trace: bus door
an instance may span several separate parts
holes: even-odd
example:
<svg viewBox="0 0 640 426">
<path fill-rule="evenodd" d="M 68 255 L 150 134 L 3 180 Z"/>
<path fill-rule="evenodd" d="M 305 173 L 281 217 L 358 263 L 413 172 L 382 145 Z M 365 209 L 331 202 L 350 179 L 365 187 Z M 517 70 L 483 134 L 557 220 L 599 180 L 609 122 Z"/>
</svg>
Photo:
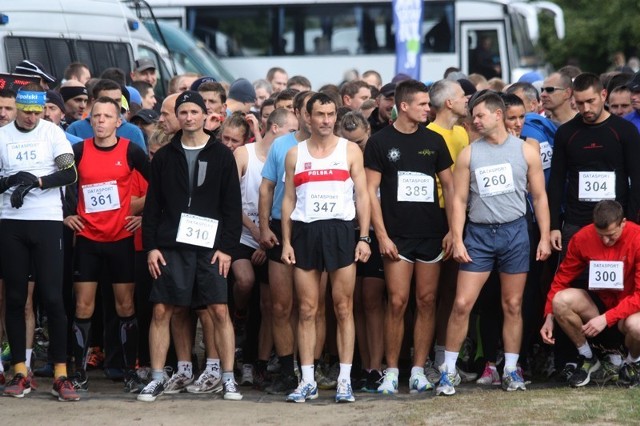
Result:
<svg viewBox="0 0 640 426">
<path fill-rule="evenodd" d="M 460 54 L 460 63 L 462 71 L 468 74 L 477 73 L 482 75 L 489 79 L 497 76 L 506 82 L 510 82 L 510 67 L 507 52 L 507 46 L 504 23 L 500 21 L 461 21 L 459 26 L 461 43 Z"/>
</svg>

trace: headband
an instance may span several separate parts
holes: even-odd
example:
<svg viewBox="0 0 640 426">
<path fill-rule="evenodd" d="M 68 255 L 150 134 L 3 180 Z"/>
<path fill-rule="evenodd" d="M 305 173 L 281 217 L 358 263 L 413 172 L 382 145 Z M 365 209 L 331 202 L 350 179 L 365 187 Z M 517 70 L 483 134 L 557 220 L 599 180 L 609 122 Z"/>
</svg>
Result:
<svg viewBox="0 0 640 426">
<path fill-rule="evenodd" d="M 16 101 L 16 108 L 23 111 L 28 112 L 43 112 L 46 99 L 46 92 L 26 91 L 21 90 L 17 92 Z"/>
</svg>

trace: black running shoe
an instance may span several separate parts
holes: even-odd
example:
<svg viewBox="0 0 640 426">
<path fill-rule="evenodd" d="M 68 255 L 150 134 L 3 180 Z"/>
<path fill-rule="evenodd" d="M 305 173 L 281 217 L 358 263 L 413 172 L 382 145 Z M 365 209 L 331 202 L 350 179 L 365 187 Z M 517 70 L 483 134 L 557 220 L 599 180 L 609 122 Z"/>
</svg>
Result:
<svg viewBox="0 0 640 426">
<path fill-rule="evenodd" d="M 132 370 L 125 373 L 124 386 L 124 392 L 129 393 L 139 393 L 145 388 L 145 384 L 135 371 Z"/>
<path fill-rule="evenodd" d="M 296 389 L 298 385 L 298 379 L 294 376 L 281 376 L 273 382 L 271 386 L 269 386 L 265 389 L 267 393 L 271 394 L 280 395 L 287 395 L 292 392 Z"/>
<path fill-rule="evenodd" d="M 640 362 L 634 363 L 630 363 L 624 362 L 619 371 L 619 382 L 630 387 L 634 387 L 640 384 Z"/>
<path fill-rule="evenodd" d="M 593 354 L 591 358 L 586 358 L 580 354 L 578 357 L 578 363 L 576 369 L 574 373 L 570 378 L 569 382 L 572 387 L 579 387 L 587 385 L 590 381 L 591 372 L 592 373 L 600 369 L 601 365 L 597 357 Z"/>
<path fill-rule="evenodd" d="M 78 391 L 88 391 L 88 379 L 85 371 L 77 371 L 76 372 L 72 378 L 71 376 L 71 382 L 73 385 L 75 390 Z"/>
</svg>

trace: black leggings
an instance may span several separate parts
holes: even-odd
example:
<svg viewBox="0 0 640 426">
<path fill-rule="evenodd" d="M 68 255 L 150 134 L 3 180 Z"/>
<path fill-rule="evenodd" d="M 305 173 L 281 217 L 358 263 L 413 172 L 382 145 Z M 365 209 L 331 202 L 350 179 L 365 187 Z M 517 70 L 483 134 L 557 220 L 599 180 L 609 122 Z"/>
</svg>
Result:
<svg viewBox="0 0 640 426">
<path fill-rule="evenodd" d="M 42 308 L 46 311 L 49 323 L 51 359 L 54 363 L 66 363 L 66 336 L 67 319 L 65 314 L 63 298 L 63 248 L 62 239 L 63 225 L 61 221 L 17 220 L 3 219 L 0 223 L 0 249 L 6 296 L 6 327 L 7 335 L 12 352 L 12 361 L 14 365 L 25 361 L 26 342 L 25 307 L 28 291 L 28 280 L 30 263 L 34 265 L 38 289 L 36 293 Z"/>
</svg>

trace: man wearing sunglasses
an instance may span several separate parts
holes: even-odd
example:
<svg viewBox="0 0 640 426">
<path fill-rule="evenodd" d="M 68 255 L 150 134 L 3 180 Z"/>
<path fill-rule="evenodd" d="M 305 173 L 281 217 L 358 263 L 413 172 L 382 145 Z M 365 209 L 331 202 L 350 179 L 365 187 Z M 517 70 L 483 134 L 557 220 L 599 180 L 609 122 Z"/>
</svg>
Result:
<svg viewBox="0 0 640 426">
<path fill-rule="evenodd" d="M 574 117 L 576 112 L 571 105 L 571 99 L 573 94 L 571 78 L 568 75 L 560 73 L 551 73 L 544 81 L 541 90 L 540 99 L 543 107 L 551 120 L 560 124 L 565 123 Z"/>
</svg>

